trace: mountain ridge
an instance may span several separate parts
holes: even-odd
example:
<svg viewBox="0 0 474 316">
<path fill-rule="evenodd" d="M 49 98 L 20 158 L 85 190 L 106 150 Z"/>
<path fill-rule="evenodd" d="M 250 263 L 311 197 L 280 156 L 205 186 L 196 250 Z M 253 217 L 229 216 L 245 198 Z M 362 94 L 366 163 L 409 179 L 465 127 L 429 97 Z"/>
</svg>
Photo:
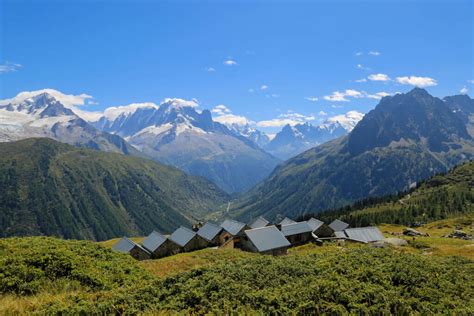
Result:
<svg viewBox="0 0 474 316">
<path fill-rule="evenodd" d="M 359 131 L 366 132 L 374 125 L 373 131 L 378 130 L 379 125 L 371 123 L 387 120 L 393 115 L 395 122 L 403 122 L 396 118 L 399 112 L 386 112 L 376 108 L 362 119 L 350 134 L 311 149 L 289 160 L 277 167 L 269 177 L 250 191 L 243 197 L 235 202 L 230 216 L 244 221 L 262 215 L 271 220 L 286 216 L 298 217 L 302 215 L 339 207 L 367 197 L 391 194 L 410 188 L 418 181 L 425 179 L 439 172 L 444 172 L 456 165 L 474 157 L 474 142 L 467 132 L 466 127 L 462 120 L 445 105 L 440 99 L 426 96 L 427 92 L 414 90 L 418 100 L 414 103 L 410 101 L 406 109 L 413 113 L 403 113 L 402 118 L 418 118 L 419 109 L 433 108 L 433 103 L 443 109 L 435 112 L 420 111 L 425 117 L 420 118 L 414 137 L 412 131 L 395 124 L 395 132 L 373 133 L 375 135 L 390 135 L 381 139 L 366 138 L 369 145 L 351 147 L 359 143 L 350 142 L 352 135 L 356 135 L 358 140 L 362 138 Z M 425 124 L 428 119 L 437 121 L 435 126 L 441 126 L 442 122 L 453 126 L 444 126 L 443 130 L 428 135 Z M 402 96 L 384 97 L 380 104 L 401 100 L 412 100 L 412 96 Z M 408 120 L 407 125 L 414 124 L 418 121 Z M 454 131 L 458 134 L 452 134 L 445 131 Z M 399 105 L 388 105 L 397 109 Z"/>
<path fill-rule="evenodd" d="M 0 143 L 0 186 L 2 193 L 0 197 L 0 232 L 2 236 L 46 235 L 67 238 L 102 240 L 127 235 L 142 235 L 157 229 L 167 232 L 171 232 L 181 225 L 190 225 L 225 203 L 229 197 L 215 185 L 203 179 L 187 175 L 175 168 L 167 166 L 142 158 L 75 147 L 47 138 L 33 138 L 14 142 Z"/>
</svg>

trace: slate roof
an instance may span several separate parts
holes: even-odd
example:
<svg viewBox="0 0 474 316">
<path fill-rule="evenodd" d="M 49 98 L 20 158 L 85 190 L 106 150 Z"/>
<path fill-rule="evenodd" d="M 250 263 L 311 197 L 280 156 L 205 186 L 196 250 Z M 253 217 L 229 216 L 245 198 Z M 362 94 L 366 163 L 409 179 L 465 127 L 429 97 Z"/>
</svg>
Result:
<svg viewBox="0 0 474 316">
<path fill-rule="evenodd" d="M 246 224 L 232 220 L 225 220 L 221 225 L 221 227 L 232 235 L 235 236 L 246 226 Z"/>
<path fill-rule="evenodd" d="M 345 232 L 343 231 L 338 231 L 334 232 L 335 237 L 338 238 L 347 238 L 347 236 Z"/>
<path fill-rule="evenodd" d="M 353 228 L 345 229 L 344 231 L 347 236 L 348 239 L 354 240 L 366 243 L 370 242 L 379 241 L 384 239 L 384 237 L 380 230 L 376 227 L 364 227 L 360 228 Z"/>
<path fill-rule="evenodd" d="M 286 217 L 278 224 L 281 225 L 286 225 L 294 223 L 296 223 L 295 221 L 287 217 Z"/>
<path fill-rule="evenodd" d="M 207 222 L 198 230 L 197 234 L 208 241 L 212 241 L 222 230 L 223 228 L 218 225 L 211 222 Z"/>
<path fill-rule="evenodd" d="M 307 222 L 308 224 L 311 228 L 313 232 L 325 223 L 321 221 L 314 218 L 310 218 Z"/>
<path fill-rule="evenodd" d="M 134 242 L 128 238 L 126 237 L 122 237 L 117 243 L 113 245 L 112 249 L 117 251 L 125 253 L 129 253 L 134 247 L 137 247 L 144 251 L 148 253 L 149 252 L 138 244 Z"/>
<path fill-rule="evenodd" d="M 297 222 L 290 224 L 281 226 L 281 232 L 282 232 L 284 236 L 290 236 L 298 234 L 307 233 L 312 231 L 311 227 L 309 226 L 307 222 Z"/>
<path fill-rule="evenodd" d="M 261 216 L 259 217 L 248 226 L 253 229 L 258 228 L 264 227 L 268 225 L 269 223 L 270 222 L 263 217 Z"/>
<path fill-rule="evenodd" d="M 156 251 L 167 239 L 164 235 L 156 231 L 153 231 L 148 237 L 144 239 L 142 243 L 144 247 L 148 250 L 152 252 Z"/>
<path fill-rule="evenodd" d="M 169 239 L 177 244 L 182 247 L 183 247 L 187 244 L 196 236 L 195 232 L 183 226 L 181 226 L 181 227 L 174 231 L 169 238 Z"/>
<path fill-rule="evenodd" d="M 345 229 L 349 227 L 349 224 L 344 222 L 337 219 L 330 224 L 329 223 L 329 227 L 335 231 L 335 232 L 344 230 Z"/>
<path fill-rule="evenodd" d="M 259 252 L 261 252 L 287 247 L 291 245 L 279 229 L 272 225 L 273 226 L 268 226 L 254 229 L 246 230 L 245 233 L 246 235 Z"/>
</svg>

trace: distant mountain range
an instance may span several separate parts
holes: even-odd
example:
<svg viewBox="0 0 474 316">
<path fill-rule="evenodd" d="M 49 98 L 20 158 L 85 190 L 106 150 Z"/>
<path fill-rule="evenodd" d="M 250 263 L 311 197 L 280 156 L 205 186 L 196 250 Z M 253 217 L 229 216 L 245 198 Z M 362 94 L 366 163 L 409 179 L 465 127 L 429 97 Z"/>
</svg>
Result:
<svg viewBox="0 0 474 316">
<path fill-rule="evenodd" d="M 442 100 L 432 96 L 422 89 L 416 88 L 408 93 L 386 97 L 356 125 L 350 134 L 309 150 L 289 160 L 276 168 L 270 176 L 233 205 L 232 216 L 242 220 L 247 220 L 262 215 L 271 220 L 285 216 L 297 217 L 309 213 L 315 213 L 328 209 L 333 209 L 367 197 L 391 194 L 414 186 L 417 182 L 440 172 L 444 172 L 456 165 L 474 157 L 474 139 L 468 128 L 473 121 L 472 112 L 472 99 L 466 96 L 449 97 Z"/>
<path fill-rule="evenodd" d="M 42 93 L 34 97 L 0 106 L 0 142 L 14 141 L 32 137 L 48 137 L 66 143 L 82 147 L 86 147 L 105 151 L 116 152 L 125 154 L 140 155 L 139 151 L 125 141 L 120 136 L 110 134 L 99 130 L 74 113 L 71 109 L 67 108 L 48 93 Z"/>
<path fill-rule="evenodd" d="M 196 102 L 179 99 L 168 99 L 158 106 L 148 104 L 133 109 L 123 108 L 121 113 L 114 112 L 112 116 L 107 110 L 99 120 L 93 123 L 98 129 L 120 136 L 149 157 L 164 163 L 175 166 L 193 175 L 201 176 L 215 183 L 226 191 L 232 193 L 246 190 L 265 178 L 275 167 L 280 161 L 263 150 L 251 140 L 250 134 L 246 137 L 213 120 L 210 111 L 206 110 L 198 111 Z"/>
<path fill-rule="evenodd" d="M 362 118 L 364 114 L 354 111 L 350 111 L 344 115 L 340 115 L 329 119 L 319 126 L 315 126 L 309 123 L 299 124 L 293 126 L 287 125 L 270 141 L 262 146 L 264 149 L 273 155 L 283 160 L 286 160 L 299 154 L 309 149 L 344 135 L 351 131 Z"/>
<path fill-rule="evenodd" d="M 58 236 L 65 238 L 103 240 L 125 235 L 134 236 L 147 234 L 156 229 L 166 232 L 171 232 L 181 225 L 190 225 L 221 205 L 227 206 L 228 196 L 215 185 L 204 179 L 187 175 L 174 167 L 165 166 L 152 160 L 118 154 L 78 148 L 46 138 L 36 138 L 0 144 L 0 237 L 38 235 Z"/>
</svg>

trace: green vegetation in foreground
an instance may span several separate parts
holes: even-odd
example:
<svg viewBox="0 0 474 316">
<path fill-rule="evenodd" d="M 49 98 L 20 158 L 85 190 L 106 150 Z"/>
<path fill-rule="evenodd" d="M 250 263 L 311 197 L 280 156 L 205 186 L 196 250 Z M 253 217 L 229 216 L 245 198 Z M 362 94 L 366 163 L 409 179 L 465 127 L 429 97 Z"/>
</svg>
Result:
<svg viewBox="0 0 474 316">
<path fill-rule="evenodd" d="M 67 241 L 50 238 L 26 238 L 0 239 L 0 312 L 52 314 L 63 313 L 75 314 L 82 313 L 89 314 L 177 312 L 196 313 L 223 312 L 338 313 L 404 314 L 413 313 L 431 314 L 436 313 L 474 314 L 474 261 L 460 257 L 441 257 L 421 255 L 414 247 L 411 254 L 395 249 L 379 249 L 353 244 L 343 247 L 332 245 L 321 247 L 310 245 L 292 249 L 290 256 L 274 257 L 243 253 L 237 250 L 223 251 L 210 249 L 147 262 L 138 262 L 125 255 L 116 253 L 96 243 L 83 241 Z M 193 257 L 197 260 L 203 260 L 194 267 L 183 267 L 184 272 L 172 271 L 164 277 L 153 276 L 150 265 L 171 265 L 172 261 Z M 212 256 L 216 258 L 213 263 L 209 260 Z"/>
<path fill-rule="evenodd" d="M 389 223 L 409 225 L 415 222 L 428 222 L 466 214 L 474 214 L 474 160 L 456 167 L 446 174 L 435 176 L 423 182 L 415 189 L 409 192 L 384 198 L 364 200 L 347 207 L 337 210 L 314 215 L 325 221 L 330 221 L 336 218 L 340 218 L 354 226 L 360 226 L 377 225 L 381 223 Z"/>
<path fill-rule="evenodd" d="M 38 138 L 0 144 L 0 237 L 43 235 L 67 238 L 101 240 L 126 235 L 131 236 L 148 234 L 154 229 L 171 232 L 181 225 L 188 225 L 226 202 L 228 196 L 213 184 L 203 179 L 187 175 L 175 168 L 170 167 L 145 159 L 118 154 L 78 148 L 45 138 Z"/>
</svg>

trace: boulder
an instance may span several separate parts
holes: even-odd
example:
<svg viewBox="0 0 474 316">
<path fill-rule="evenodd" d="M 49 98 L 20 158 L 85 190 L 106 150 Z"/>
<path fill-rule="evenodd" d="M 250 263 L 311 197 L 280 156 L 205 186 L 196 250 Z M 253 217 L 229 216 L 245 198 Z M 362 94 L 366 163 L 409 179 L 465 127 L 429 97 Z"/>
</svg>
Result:
<svg viewBox="0 0 474 316">
<path fill-rule="evenodd" d="M 416 230 L 412 228 L 404 228 L 403 231 L 403 235 L 410 236 L 425 236 L 425 234 Z"/>
</svg>

